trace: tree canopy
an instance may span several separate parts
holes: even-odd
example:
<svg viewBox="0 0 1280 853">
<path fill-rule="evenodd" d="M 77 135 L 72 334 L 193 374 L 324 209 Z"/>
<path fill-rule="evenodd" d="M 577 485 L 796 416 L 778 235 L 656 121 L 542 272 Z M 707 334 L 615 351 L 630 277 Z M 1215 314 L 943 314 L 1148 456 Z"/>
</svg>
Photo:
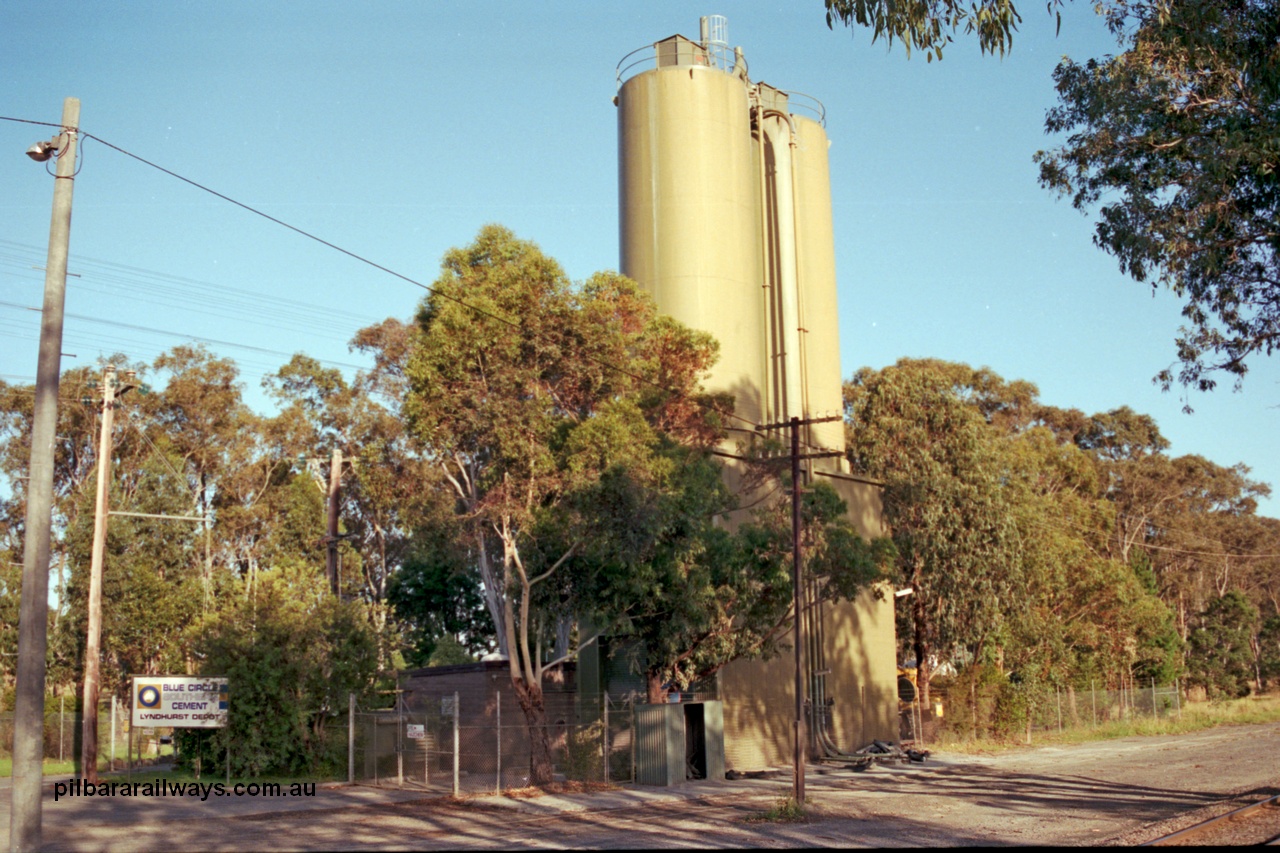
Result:
<svg viewBox="0 0 1280 853">
<path fill-rule="evenodd" d="M 1032 383 L 1004 380 L 988 369 L 927 359 L 905 359 L 879 370 L 861 369 L 845 387 L 850 457 L 855 470 L 883 480 L 886 519 L 894 537 L 900 581 L 914 590 L 898 617 L 902 658 L 916 657 L 923 694 L 937 661 L 959 666 L 974 698 L 968 711 L 975 729 L 1021 719 L 1054 688 L 1133 684 L 1133 679 L 1166 681 L 1182 675 L 1211 692 L 1237 695 L 1262 686 L 1275 670 L 1280 521 L 1256 515 L 1257 501 L 1270 487 L 1252 480 L 1245 465 L 1223 466 L 1195 455 L 1171 456 L 1155 421 L 1125 406 L 1092 415 L 1042 404 Z"/>
<path fill-rule="evenodd" d="M 1238 387 L 1253 357 L 1271 355 L 1280 344 L 1280 92 L 1280 4 L 1274 0 L 1174 0 L 1168 3 L 1114 3 L 1112 25 L 1123 49 L 1116 55 L 1081 63 L 1065 58 L 1054 73 L 1060 103 L 1047 114 L 1046 131 L 1069 134 L 1064 145 L 1038 155 L 1042 185 L 1069 197 L 1077 209 L 1098 212 L 1094 243 L 1117 258 L 1122 270 L 1140 282 L 1169 289 L 1183 300 L 1186 323 L 1175 340 L 1178 366 L 1162 370 L 1156 378 L 1166 389 L 1176 382 L 1205 391 L 1214 387 L 1219 375 L 1233 376 Z"/>
<path fill-rule="evenodd" d="M 1082 61 L 1065 57 L 1054 72 L 1058 104 L 1047 113 L 1046 132 L 1066 135 L 1065 143 L 1037 154 L 1041 185 L 1070 199 L 1077 210 L 1097 215 L 1094 244 L 1117 259 L 1121 270 L 1141 283 L 1170 290 L 1182 301 L 1185 324 L 1176 334 L 1172 363 L 1154 377 L 1167 390 L 1176 384 L 1207 392 L 1225 375 L 1239 387 L 1253 359 L 1272 355 L 1280 344 L 1280 136 L 1280 2 L 1273 0 L 1099 0 L 1094 6 L 1118 40 L 1116 54 Z M 982 52 L 1005 54 L 1022 19 L 1014 0 L 826 0 L 826 23 L 870 28 L 873 36 L 937 58 L 958 32 L 975 37 Z M 1048 0 L 1046 8 L 1060 19 L 1061 0 Z"/>
<path fill-rule="evenodd" d="M 953 42 L 953 34 L 959 31 L 975 35 L 982 52 L 1003 55 L 1012 47 L 1013 35 L 1022 19 L 1013 0 L 973 0 L 967 3 L 960 0 L 825 0 L 827 25 L 831 27 L 837 21 L 845 25 L 866 27 L 872 29 L 872 41 L 884 37 L 889 44 L 900 41 L 909 57 L 912 49 L 924 51 L 929 61 L 935 58 L 942 59 L 944 46 Z M 1048 0 L 1047 5 L 1052 13 L 1061 5 L 1062 0 Z"/>
<path fill-rule="evenodd" d="M 541 672 L 601 631 L 642 641 L 650 698 L 666 683 L 694 684 L 734 659 L 775 654 L 791 620 L 790 523 L 784 502 L 738 509 L 720 470 L 725 398 L 704 396 L 698 382 L 716 355 L 714 341 L 660 316 L 634 284 L 609 272 L 575 284 L 535 246 L 494 225 L 450 255 L 416 323 L 386 321 L 358 332 L 352 345 L 374 356 L 374 370 L 349 378 L 300 353 L 267 380 L 278 410 L 261 416 L 244 406 L 236 364 L 197 347 L 179 347 L 138 368 L 158 389 L 122 398 L 118 410 L 111 493 L 113 510 L 206 518 L 206 522 L 113 515 L 104 562 L 103 688 L 120 691 L 125 675 L 195 670 L 239 679 L 231 726 L 252 746 L 232 761 L 252 772 L 317 767 L 329 759 L 325 721 L 349 691 L 372 699 L 378 676 L 405 662 L 465 662 L 503 642 L 536 730 Z M 802 538 L 808 586 L 821 601 L 852 598 L 893 561 L 898 580 L 915 591 L 899 608 L 903 658 L 917 657 L 925 686 L 934 661 L 949 660 L 1011 720 L 1053 689 L 1187 675 L 1207 690 L 1236 695 L 1280 677 L 1280 521 L 1257 515 L 1258 499 L 1270 492 L 1242 463 L 1226 466 L 1195 455 L 1173 456 L 1154 419 L 1124 406 L 1093 414 L 1041 404 L 1035 384 L 961 364 L 908 358 L 887 368 L 860 370 L 845 388 L 851 464 L 857 473 L 882 480 L 894 547 L 857 538 L 835 493 L 818 483 L 804 489 Z M 97 373 L 78 367 L 64 375 L 55 484 L 50 683 L 62 691 L 79 682 L 99 408 L 74 399 L 92 391 Z M 11 688 L 32 387 L 0 384 L 0 679 Z M 338 518 L 341 583 L 336 596 L 325 579 L 326 464 L 334 446 L 347 458 Z M 208 735 L 192 735 L 184 753 L 221 761 L 226 749 Z"/>
<path fill-rule="evenodd" d="M 550 782 L 551 766 L 541 683 L 548 662 L 542 648 L 555 645 L 557 658 L 564 658 L 576 587 L 564 582 L 573 558 L 602 527 L 599 515 L 577 515 L 578 525 L 566 522 L 572 507 L 613 468 L 642 469 L 653 460 L 652 446 L 660 432 L 691 445 L 707 445 L 718 437 L 715 409 L 698 405 L 699 381 L 716 356 L 715 341 L 657 315 L 651 301 L 627 278 L 604 272 L 575 287 L 555 261 L 500 226 L 485 226 L 471 245 L 450 251 L 418 317 L 419 330 L 408 357 L 406 413 L 412 430 L 451 487 L 456 505 L 457 548 L 468 552 L 478 569 L 483 593 L 532 739 L 531 778 L 535 785 Z"/>
<path fill-rule="evenodd" d="M 573 579 L 582 589 L 583 616 L 606 634 L 638 641 L 630 647 L 641 659 L 630 662 L 644 674 L 648 702 L 663 703 L 667 684 L 686 690 L 713 677 L 724 666 L 740 659 L 768 659 L 779 652 L 793 622 L 792 537 L 789 501 L 767 501 L 731 529 L 725 522 L 736 501 L 725 484 L 723 470 L 709 453 L 665 441 L 655 448 L 655 460 L 642 469 L 613 468 L 603 477 L 582 508 L 603 523 L 607 531 L 587 544 Z M 887 539 L 868 542 L 860 538 L 845 517 L 847 507 L 826 482 L 806 486 L 802 498 L 801 529 L 804 577 L 821 601 L 850 600 L 886 575 L 892 549 Z"/>
</svg>

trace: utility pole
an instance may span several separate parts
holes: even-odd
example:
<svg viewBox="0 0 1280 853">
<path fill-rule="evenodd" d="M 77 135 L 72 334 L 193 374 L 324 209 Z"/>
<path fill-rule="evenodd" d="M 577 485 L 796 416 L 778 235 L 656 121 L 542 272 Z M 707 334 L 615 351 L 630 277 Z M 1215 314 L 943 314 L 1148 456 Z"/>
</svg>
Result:
<svg viewBox="0 0 1280 853">
<path fill-rule="evenodd" d="M 341 449 L 335 445 L 332 454 L 328 494 L 327 533 L 326 537 L 327 553 L 326 570 L 332 593 L 336 596 L 340 593 L 337 568 L 339 535 L 338 528 L 341 476 L 343 457 Z"/>
<path fill-rule="evenodd" d="M 87 632 L 83 694 L 81 756 L 81 776 L 88 781 L 97 783 L 98 727 L 98 703 L 100 687 L 100 651 L 103 567 L 109 510 L 109 492 L 113 443 L 113 426 L 117 384 L 115 367 L 107 364 L 101 384 L 102 400 L 102 415 L 97 467 L 97 484 L 88 601 Z M 135 386 L 126 385 L 118 388 L 120 397 Z M 131 380 L 136 374 L 127 370 L 126 377 Z"/>
<path fill-rule="evenodd" d="M 795 714 L 793 725 L 793 797 L 798 805 L 805 803 L 805 745 L 807 741 L 807 730 L 805 716 L 805 682 L 803 664 L 805 598 L 803 581 L 801 460 L 815 458 L 840 456 L 837 451 L 823 451 L 801 455 L 800 450 L 800 430 L 802 426 L 839 420 L 839 416 L 805 419 L 793 415 L 788 421 L 757 427 L 760 432 L 789 426 L 790 432 L 790 460 L 792 483 L 792 513 L 794 648 L 795 672 L 794 682 Z"/>
<path fill-rule="evenodd" d="M 43 722 L 48 620 L 48 590 L 54 469 L 54 443 L 56 439 L 64 304 L 80 105 L 76 97 L 64 100 L 61 134 L 48 142 L 39 143 L 27 152 L 35 161 L 47 160 L 53 151 L 57 156 L 34 404 L 25 526 L 23 582 L 20 610 L 12 766 L 10 849 L 16 853 L 37 850 L 42 844 Z"/>
<path fill-rule="evenodd" d="M 805 762 L 804 747 L 805 741 L 803 655 L 803 627 L 804 599 L 802 577 L 802 520 L 799 439 L 801 421 L 799 417 L 791 417 L 790 422 L 792 493 L 793 581 L 795 683 L 794 681 L 795 713 L 793 740 L 793 795 L 797 804 L 803 805 L 805 801 Z"/>
</svg>

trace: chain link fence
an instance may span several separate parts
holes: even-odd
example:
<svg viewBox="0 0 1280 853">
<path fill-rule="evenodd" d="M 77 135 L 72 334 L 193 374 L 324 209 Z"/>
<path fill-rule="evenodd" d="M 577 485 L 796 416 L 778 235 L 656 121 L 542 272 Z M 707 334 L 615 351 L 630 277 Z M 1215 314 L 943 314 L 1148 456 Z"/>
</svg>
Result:
<svg viewBox="0 0 1280 853">
<path fill-rule="evenodd" d="M 919 744 L 937 740 L 944 732 L 962 737 L 1019 736 L 1031 744 L 1036 733 L 1097 728 L 1120 721 L 1180 717 L 1183 703 L 1180 683 L 1158 685 L 1153 682 L 1144 687 L 1130 683 L 1118 689 L 1101 688 L 1095 683 L 1085 687 L 1041 685 L 1035 688 L 1014 684 L 976 687 L 931 684 L 927 704 L 921 696 L 919 701 L 900 704 L 900 732 L 903 740 Z"/>
<path fill-rule="evenodd" d="M 409 702 L 402 697 L 392 709 L 361 710 L 333 727 L 334 735 L 343 729 L 348 739 L 350 781 L 383 786 L 402 786 L 458 795 L 518 789 L 529 785 L 531 744 L 528 724 L 516 701 L 505 693 L 416 693 Z M 633 781 L 632 701 L 605 696 L 587 698 L 549 692 L 545 694 L 548 741 L 555 780 L 565 782 L 623 783 Z"/>
<path fill-rule="evenodd" d="M 77 703 L 63 699 L 46 702 L 44 713 L 43 756 L 47 761 L 67 762 L 76 761 L 79 754 L 83 728 L 83 714 Z M 129 717 L 127 704 L 107 702 L 98 704 L 98 754 L 100 770 L 123 769 L 128 759 L 129 745 Z M 172 729 L 136 728 L 134 732 L 133 750 L 135 759 L 157 757 L 172 734 Z M 14 712 L 2 712 L 0 716 L 0 757 L 11 758 L 14 732 Z"/>
</svg>

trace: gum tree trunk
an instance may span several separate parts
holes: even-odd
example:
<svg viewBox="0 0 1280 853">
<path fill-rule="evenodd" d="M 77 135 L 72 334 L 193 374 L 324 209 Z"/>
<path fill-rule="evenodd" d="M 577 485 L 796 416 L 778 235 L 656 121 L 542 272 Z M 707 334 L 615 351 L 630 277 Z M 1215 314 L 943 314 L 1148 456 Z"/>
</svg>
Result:
<svg viewBox="0 0 1280 853">
<path fill-rule="evenodd" d="M 530 740 L 530 785 L 540 787 L 548 785 L 553 781 L 553 770 L 547 726 L 544 695 L 540 685 L 527 683 L 522 677 L 513 680 L 517 700 L 525 717 Z"/>
</svg>

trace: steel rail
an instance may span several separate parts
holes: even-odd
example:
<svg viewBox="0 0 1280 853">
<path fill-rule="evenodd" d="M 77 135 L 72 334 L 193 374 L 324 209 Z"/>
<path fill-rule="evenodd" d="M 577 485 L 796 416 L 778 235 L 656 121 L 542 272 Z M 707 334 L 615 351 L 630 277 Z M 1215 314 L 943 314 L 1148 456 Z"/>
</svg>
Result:
<svg viewBox="0 0 1280 853">
<path fill-rule="evenodd" d="M 1280 794 L 1242 807 L 1207 820 L 1171 834 L 1144 843 L 1138 846 L 1163 846 L 1176 844 L 1198 836 L 1217 826 L 1252 816 L 1267 808 L 1280 808 Z M 1273 839 L 1268 844 L 1277 845 L 1277 839 Z"/>
</svg>

